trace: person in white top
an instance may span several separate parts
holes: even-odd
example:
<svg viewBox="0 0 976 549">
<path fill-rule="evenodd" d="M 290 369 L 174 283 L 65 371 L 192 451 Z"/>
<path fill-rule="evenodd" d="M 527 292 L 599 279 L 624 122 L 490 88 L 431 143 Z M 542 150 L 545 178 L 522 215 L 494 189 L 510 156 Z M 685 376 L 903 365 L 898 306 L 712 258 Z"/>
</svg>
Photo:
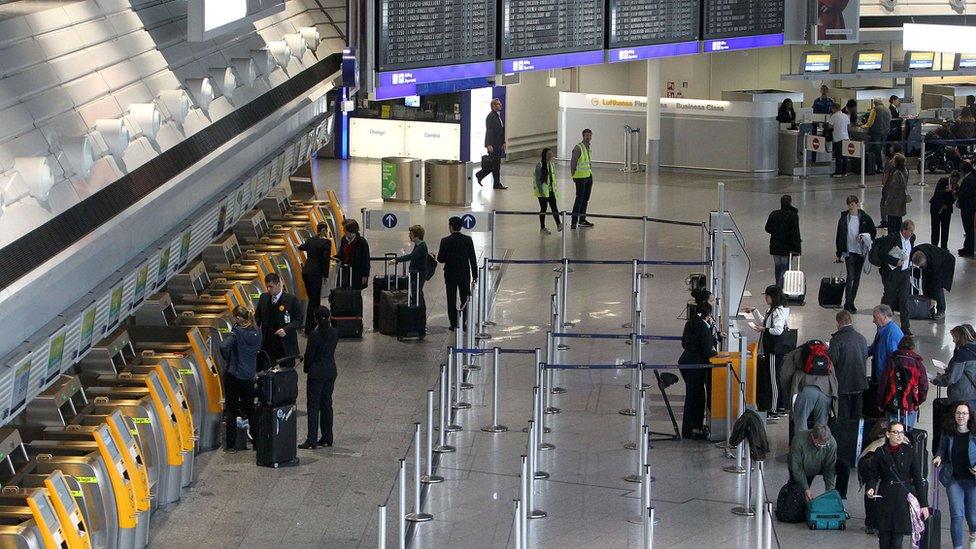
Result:
<svg viewBox="0 0 976 549">
<path fill-rule="evenodd" d="M 769 367 L 760 368 L 757 374 L 757 405 L 760 410 L 767 411 L 767 416 L 773 419 L 786 414 L 786 402 L 787 396 L 783 388 L 778 385 L 779 376 L 785 353 L 781 344 L 781 338 L 785 336 L 789 330 L 788 323 L 790 309 L 785 306 L 786 301 L 782 289 L 778 286 L 774 285 L 766 288 L 764 296 L 768 308 L 761 326 L 755 326 L 755 330 L 760 334 L 760 351 L 768 364 L 771 359 L 775 360 L 774 372 L 772 376 Z M 772 383 L 777 383 L 777 397 L 776 402 L 772 401 Z"/>
<path fill-rule="evenodd" d="M 831 107 L 831 115 L 828 122 L 832 130 L 833 148 L 833 153 L 835 161 L 835 169 L 832 177 L 842 177 L 846 175 L 846 158 L 843 154 L 843 141 L 849 139 L 849 131 L 850 119 L 848 115 L 841 111 L 841 106 L 837 103 L 833 103 Z"/>
</svg>

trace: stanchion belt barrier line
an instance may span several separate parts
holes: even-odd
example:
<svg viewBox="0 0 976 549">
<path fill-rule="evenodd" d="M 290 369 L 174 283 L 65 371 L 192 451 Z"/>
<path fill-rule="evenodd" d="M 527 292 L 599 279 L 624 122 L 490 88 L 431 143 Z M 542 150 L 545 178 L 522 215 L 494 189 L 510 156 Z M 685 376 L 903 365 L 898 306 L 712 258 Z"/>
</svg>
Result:
<svg viewBox="0 0 976 549">
<path fill-rule="evenodd" d="M 685 364 L 681 365 L 671 364 L 651 364 L 641 363 L 636 365 L 632 363 L 608 364 L 584 364 L 562 363 L 548 363 L 542 362 L 543 367 L 547 369 L 560 370 L 587 369 L 634 369 L 641 367 L 645 370 L 675 370 L 698 369 L 715 369 L 719 368 L 723 369 L 728 368 L 726 364 L 717 365 L 713 364 Z"/>
<path fill-rule="evenodd" d="M 563 264 L 563 259 L 492 259 L 487 259 L 488 264 L 513 264 L 528 265 L 537 264 L 541 265 L 550 264 Z M 712 264 L 712 261 L 658 260 L 636 260 L 638 265 L 684 266 L 706 266 Z M 633 265 L 634 260 L 594 260 L 567 259 L 568 264 L 586 265 Z"/>
<path fill-rule="evenodd" d="M 459 354 L 488 354 L 493 353 L 493 348 L 453 348 L 454 353 Z M 536 349 L 512 349 L 498 348 L 500 354 L 534 354 Z"/>
<path fill-rule="evenodd" d="M 522 265 L 531 264 L 562 264 L 562 259 L 489 259 L 486 260 L 490 264 L 524 264 Z"/>
<path fill-rule="evenodd" d="M 711 265 L 713 261 L 696 261 L 674 260 L 637 260 L 637 265 L 650 265 L 673 266 L 704 266 Z"/>
<path fill-rule="evenodd" d="M 638 340 L 653 341 L 681 341 L 683 336 L 655 335 L 626 334 L 596 333 L 579 333 L 557 332 L 551 335 L 555 338 L 568 338 L 591 339 L 614 339 L 629 340 L 636 336 Z"/>
<path fill-rule="evenodd" d="M 700 222 L 694 222 L 673 220 L 643 216 L 619 214 L 599 214 L 587 213 L 586 217 L 609 219 L 638 220 L 662 224 L 696 227 L 700 227 L 704 224 Z M 500 210 L 493 210 L 494 214 L 499 215 L 518 215 L 535 216 L 540 215 L 538 211 Z M 566 214 L 573 215 L 571 211 L 558 211 L 558 215 Z"/>
</svg>

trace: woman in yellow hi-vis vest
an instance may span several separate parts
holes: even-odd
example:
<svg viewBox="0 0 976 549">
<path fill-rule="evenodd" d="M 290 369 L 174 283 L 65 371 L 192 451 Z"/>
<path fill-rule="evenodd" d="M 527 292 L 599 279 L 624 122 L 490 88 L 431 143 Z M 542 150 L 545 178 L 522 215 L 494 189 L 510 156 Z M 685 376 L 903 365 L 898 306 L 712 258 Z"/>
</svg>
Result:
<svg viewBox="0 0 976 549">
<path fill-rule="evenodd" d="M 572 213 L 572 219 L 571 228 L 575 229 L 577 225 L 581 227 L 590 227 L 594 225 L 586 220 L 587 207 L 592 188 L 592 175 L 590 142 L 592 138 L 592 130 L 584 129 L 582 133 L 582 142 L 576 145 L 573 150 L 570 167 L 576 190 L 576 195 Z"/>
<path fill-rule="evenodd" d="M 560 222 L 558 206 L 556 201 L 555 176 L 553 163 L 554 153 L 550 148 L 544 148 L 541 155 L 541 161 L 535 166 L 533 185 L 533 194 L 538 200 L 540 208 L 539 218 L 540 224 L 540 231 L 546 234 L 551 234 L 545 223 L 545 217 L 548 205 L 559 232 L 563 229 Z"/>
</svg>

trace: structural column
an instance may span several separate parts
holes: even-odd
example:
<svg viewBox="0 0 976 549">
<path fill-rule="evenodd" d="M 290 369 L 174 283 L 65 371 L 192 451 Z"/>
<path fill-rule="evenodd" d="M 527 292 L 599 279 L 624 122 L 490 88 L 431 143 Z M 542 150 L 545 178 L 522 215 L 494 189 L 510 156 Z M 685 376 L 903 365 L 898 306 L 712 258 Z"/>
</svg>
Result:
<svg viewBox="0 0 976 549">
<path fill-rule="evenodd" d="M 661 59 L 648 59 L 646 63 L 646 86 L 647 90 L 646 127 L 646 142 L 645 146 L 646 172 L 648 178 L 657 173 L 660 165 L 659 148 L 661 136 L 660 125 L 660 92 L 661 88 L 660 71 Z"/>
</svg>

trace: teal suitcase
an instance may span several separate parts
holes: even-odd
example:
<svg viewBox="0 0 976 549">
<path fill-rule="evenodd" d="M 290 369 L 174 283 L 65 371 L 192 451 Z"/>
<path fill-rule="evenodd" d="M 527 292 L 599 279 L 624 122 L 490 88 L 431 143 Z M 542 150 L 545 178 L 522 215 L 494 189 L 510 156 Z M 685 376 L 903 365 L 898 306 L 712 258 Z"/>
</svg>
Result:
<svg viewBox="0 0 976 549">
<path fill-rule="evenodd" d="M 836 490 L 831 490 L 814 499 L 809 502 L 807 520 L 808 527 L 812 530 L 845 530 L 848 516 L 845 510 L 842 498 Z"/>
</svg>

